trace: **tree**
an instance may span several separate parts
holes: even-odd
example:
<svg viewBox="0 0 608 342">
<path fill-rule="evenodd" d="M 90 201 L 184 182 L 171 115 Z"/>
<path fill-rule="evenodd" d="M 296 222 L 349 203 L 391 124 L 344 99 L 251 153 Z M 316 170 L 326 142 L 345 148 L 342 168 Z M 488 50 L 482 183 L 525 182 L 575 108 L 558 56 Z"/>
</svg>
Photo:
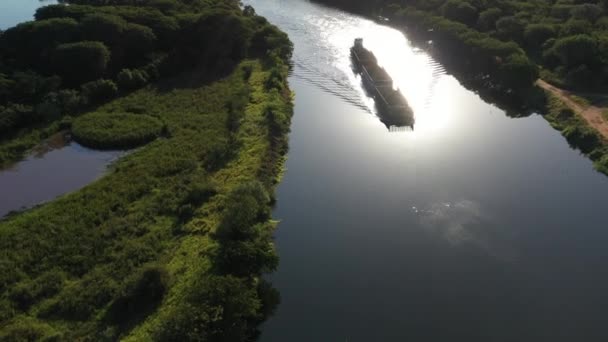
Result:
<svg viewBox="0 0 608 342">
<path fill-rule="evenodd" d="M 510 39 L 516 41 L 521 41 L 523 36 L 524 31 L 526 26 L 522 21 L 517 18 L 513 16 L 507 16 L 499 19 L 496 23 L 496 27 L 498 32 L 500 36 L 506 39 Z"/>
<path fill-rule="evenodd" d="M 113 81 L 109 80 L 100 79 L 100 80 L 89 82 L 82 85 L 82 93 L 86 101 L 90 104 L 98 104 L 113 98 L 117 95 L 118 89 L 116 85 Z"/>
<path fill-rule="evenodd" d="M 101 42 L 86 41 L 74 43 L 64 44 L 60 45 L 56 48 L 52 58 L 52 64 L 55 71 L 69 84 L 74 85 L 99 78 L 103 76 L 106 70 L 110 57 L 110 52 L 106 46 Z"/>
<path fill-rule="evenodd" d="M 471 5 L 469 2 L 457 0 L 449 0 L 442 6 L 442 12 L 445 17 L 451 20 L 459 21 L 468 25 L 473 25 L 476 23 L 478 16 L 477 8 Z"/>
<path fill-rule="evenodd" d="M 43 69 L 48 63 L 48 58 L 55 47 L 59 44 L 72 42 L 78 38 L 78 24 L 75 20 L 67 18 L 57 18 L 33 22 L 29 22 L 21 24 L 4 32 L 0 39 L 0 48 L 5 56 L 12 58 L 17 65 L 35 66 L 37 71 Z"/>
<path fill-rule="evenodd" d="M 579 34 L 586 34 L 590 33 L 593 29 L 592 25 L 589 21 L 585 20 L 577 19 L 570 19 L 561 27 L 560 32 L 560 36 L 569 36 Z"/>
<path fill-rule="evenodd" d="M 99 41 L 111 46 L 118 42 L 128 22 L 118 16 L 100 13 L 93 13 L 84 17 L 81 22 L 81 27 L 83 38 L 90 41 Z"/>
<path fill-rule="evenodd" d="M 118 74 L 117 78 L 118 86 L 122 91 L 127 90 L 132 90 L 141 87 L 147 83 L 149 78 L 146 72 L 141 70 L 135 69 L 132 70 L 128 69 L 124 69 Z"/>
<path fill-rule="evenodd" d="M 152 29 L 144 25 L 132 24 L 128 24 L 124 31 L 122 47 L 124 47 L 124 64 L 127 66 L 133 66 L 144 57 L 155 49 L 157 38 Z"/>
<path fill-rule="evenodd" d="M 478 20 L 478 25 L 480 29 L 486 31 L 495 29 L 496 22 L 502 15 L 502 10 L 498 8 L 490 8 L 480 13 Z"/>
<path fill-rule="evenodd" d="M 538 69 L 524 54 L 513 54 L 500 66 L 499 71 L 501 78 L 507 86 L 516 89 L 530 87 L 535 82 L 538 77 Z"/>
<path fill-rule="evenodd" d="M 596 61 L 598 53 L 597 43 L 595 39 L 587 35 L 576 35 L 557 40 L 553 48 L 556 54 L 562 63 L 567 66 L 576 66 L 582 64 L 592 64 Z"/>
<path fill-rule="evenodd" d="M 591 22 L 595 21 L 602 16 L 603 10 L 601 7 L 595 4 L 587 3 L 583 3 L 585 4 L 578 5 L 571 9 L 571 13 L 572 17 L 578 19 L 583 19 Z"/>
<path fill-rule="evenodd" d="M 531 48 L 535 50 L 539 50 L 544 43 L 549 39 L 555 37 L 556 32 L 553 25 L 547 24 L 529 24 L 526 28 L 524 34 L 524 38 L 527 45 Z"/>
</svg>

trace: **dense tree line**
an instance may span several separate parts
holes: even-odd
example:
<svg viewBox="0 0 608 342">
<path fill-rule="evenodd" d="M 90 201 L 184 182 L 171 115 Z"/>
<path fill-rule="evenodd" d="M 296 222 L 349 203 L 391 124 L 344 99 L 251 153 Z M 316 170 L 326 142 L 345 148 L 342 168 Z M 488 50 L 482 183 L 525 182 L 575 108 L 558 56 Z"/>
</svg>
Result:
<svg viewBox="0 0 608 342">
<path fill-rule="evenodd" d="M 173 75 L 188 68 L 203 67 L 214 73 L 226 72 L 243 58 L 264 56 L 272 44 L 288 46 L 286 36 L 252 11 L 243 11 L 236 1 L 169 0 L 115 1 L 86 1 L 82 0 L 39 8 L 35 16 L 35 21 L 23 23 L 0 33 L 0 136 L 12 137 L 23 128 L 46 124 L 67 115 L 73 115 L 166 76 Z"/>
<path fill-rule="evenodd" d="M 559 85 L 580 89 L 598 89 L 607 86 L 608 72 L 608 2 L 599 0 L 592 1 L 572 0 L 538 0 L 530 1 L 496 0 L 388 0 L 368 1 L 318 0 L 325 3 L 341 6 L 369 14 L 379 14 L 391 18 L 397 24 L 404 24 L 411 29 L 424 31 L 433 30 L 432 38 L 442 40 L 448 49 L 458 48 L 468 53 L 461 56 L 474 59 L 476 64 L 481 59 L 494 64 L 488 71 L 496 74 L 496 79 L 511 86 L 520 86 L 531 82 L 538 73 L 534 70 L 538 64 L 542 77 Z"/>
</svg>

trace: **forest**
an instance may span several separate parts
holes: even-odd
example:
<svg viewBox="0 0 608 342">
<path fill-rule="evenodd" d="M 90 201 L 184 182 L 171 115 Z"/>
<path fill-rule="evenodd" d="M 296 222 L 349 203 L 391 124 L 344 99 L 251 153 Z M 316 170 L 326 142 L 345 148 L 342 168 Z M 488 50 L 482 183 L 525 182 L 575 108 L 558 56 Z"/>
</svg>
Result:
<svg viewBox="0 0 608 342">
<path fill-rule="evenodd" d="M 270 216 L 275 186 L 281 176 L 292 110 L 292 95 L 286 82 L 292 46 L 287 36 L 251 9 L 231 0 L 78 1 L 40 8 L 34 20 L 9 29 L 0 35 L 1 106 L 0 163 L 12 163 L 53 132 L 68 130 L 77 141 L 97 149 L 138 147 L 116 162 L 101 179 L 80 190 L 34 208 L 9 214 L 0 221 L 0 341 L 253 341 L 259 324 L 271 314 L 280 297 L 260 276 L 275 269 L 279 261 L 271 238 L 276 225 Z"/>
</svg>

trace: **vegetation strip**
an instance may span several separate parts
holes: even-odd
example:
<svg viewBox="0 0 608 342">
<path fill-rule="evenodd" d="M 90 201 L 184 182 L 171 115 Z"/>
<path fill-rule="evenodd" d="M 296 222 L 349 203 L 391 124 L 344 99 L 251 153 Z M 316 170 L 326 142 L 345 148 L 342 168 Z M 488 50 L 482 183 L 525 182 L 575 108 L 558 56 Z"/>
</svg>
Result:
<svg viewBox="0 0 608 342">
<path fill-rule="evenodd" d="M 196 2 L 163 1 L 163 10 L 151 10 L 145 2 L 138 6 L 91 7 L 75 5 L 40 10 L 46 16 L 67 11 L 75 18 L 82 18 L 91 13 L 122 13 L 127 23 L 133 16 L 142 20 L 172 13 L 181 20 L 183 47 L 195 47 L 187 52 L 176 46 L 169 55 L 183 63 L 193 63 L 187 71 L 172 70 L 151 84 L 96 106 L 93 112 L 77 113 L 78 119 L 60 118 L 68 125 L 73 122 L 74 133 L 97 144 L 132 143 L 129 131 L 134 132 L 137 143 L 146 145 L 117 162 L 105 177 L 79 191 L 0 221 L 0 341 L 52 340 L 57 341 L 91 340 L 96 341 L 250 341 L 257 335 L 257 325 L 269 315 L 278 301 L 278 293 L 259 276 L 276 268 L 278 259 L 271 239 L 276 223 L 269 218 L 273 194 L 287 149 L 287 137 L 292 111 L 292 97 L 286 82 L 291 49 L 287 36 L 255 14 L 252 8 L 240 9 L 234 1 L 212 1 Z M 53 129 L 57 121 L 39 121 L 29 131 Z M 147 133 L 154 130 L 155 135 L 160 124 L 160 139 L 149 141 Z M 19 141 L 26 133 L 18 132 L 5 142 Z"/>
<path fill-rule="evenodd" d="M 536 84 L 540 87 L 549 92 L 554 96 L 560 98 L 564 104 L 565 104 L 577 114 L 581 116 L 585 120 L 588 125 L 598 131 L 598 133 L 602 136 L 604 140 L 608 140 L 608 118 L 604 117 L 603 114 L 606 110 L 606 108 L 602 108 L 586 103 L 577 103 L 576 98 L 567 92 L 549 84 L 542 80 L 538 80 Z"/>
</svg>

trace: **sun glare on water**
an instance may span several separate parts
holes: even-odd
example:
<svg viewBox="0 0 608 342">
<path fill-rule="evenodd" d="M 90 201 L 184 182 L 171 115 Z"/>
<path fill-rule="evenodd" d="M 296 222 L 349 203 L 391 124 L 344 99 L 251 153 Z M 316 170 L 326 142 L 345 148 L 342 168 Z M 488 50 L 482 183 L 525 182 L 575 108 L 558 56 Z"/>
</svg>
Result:
<svg viewBox="0 0 608 342">
<path fill-rule="evenodd" d="M 361 86 L 360 81 L 354 74 L 351 68 L 350 49 L 355 38 L 361 37 L 364 41 L 364 46 L 375 54 L 381 66 L 385 68 L 394 81 L 394 86 L 400 90 L 407 100 L 414 112 L 416 122 L 413 131 L 408 131 L 407 135 L 413 138 L 428 138 L 441 133 L 450 126 L 450 113 L 454 99 L 450 92 L 450 88 L 438 81 L 446 75 L 441 65 L 437 63 L 423 51 L 412 47 L 409 42 L 401 32 L 386 26 L 381 26 L 364 19 L 355 19 L 339 27 L 332 26 L 332 30 L 327 30 L 327 39 L 341 55 L 335 62 L 338 67 L 348 74 L 357 87 Z M 363 99 L 370 107 L 370 111 L 375 112 L 371 99 Z M 360 95 L 365 97 L 363 90 Z"/>
</svg>

